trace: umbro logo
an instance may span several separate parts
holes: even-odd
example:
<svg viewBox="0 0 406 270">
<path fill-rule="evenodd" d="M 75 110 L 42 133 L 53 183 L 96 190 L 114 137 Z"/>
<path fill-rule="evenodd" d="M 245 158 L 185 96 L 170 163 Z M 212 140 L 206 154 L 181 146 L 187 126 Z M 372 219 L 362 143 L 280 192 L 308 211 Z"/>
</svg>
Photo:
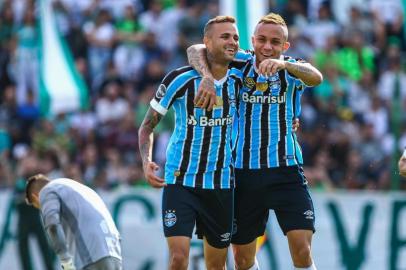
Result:
<svg viewBox="0 0 406 270">
<path fill-rule="evenodd" d="M 314 212 L 312 210 L 308 210 L 303 213 L 304 214 L 306 219 L 314 219 Z"/>
<path fill-rule="evenodd" d="M 225 233 L 219 236 L 223 239 L 220 240 L 223 242 L 231 240 L 230 239 L 231 233 Z"/>
</svg>

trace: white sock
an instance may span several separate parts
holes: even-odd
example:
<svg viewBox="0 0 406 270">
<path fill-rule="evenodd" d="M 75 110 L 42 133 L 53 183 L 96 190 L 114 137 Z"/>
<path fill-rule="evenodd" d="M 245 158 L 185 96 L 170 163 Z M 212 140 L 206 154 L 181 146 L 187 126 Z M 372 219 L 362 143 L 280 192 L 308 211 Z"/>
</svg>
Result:
<svg viewBox="0 0 406 270">
<path fill-rule="evenodd" d="M 302 268 L 294 267 L 294 270 L 317 270 L 316 266 L 315 265 L 313 261 L 312 265 L 306 268 Z"/>
</svg>

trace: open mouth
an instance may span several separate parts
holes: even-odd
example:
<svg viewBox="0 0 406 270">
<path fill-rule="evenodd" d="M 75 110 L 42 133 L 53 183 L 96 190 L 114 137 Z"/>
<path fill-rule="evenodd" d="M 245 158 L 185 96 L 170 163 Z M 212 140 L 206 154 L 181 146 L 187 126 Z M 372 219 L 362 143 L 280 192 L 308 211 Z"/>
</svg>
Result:
<svg viewBox="0 0 406 270">
<path fill-rule="evenodd" d="M 226 48 L 226 52 L 233 53 L 235 53 L 236 50 L 233 48 Z"/>
</svg>

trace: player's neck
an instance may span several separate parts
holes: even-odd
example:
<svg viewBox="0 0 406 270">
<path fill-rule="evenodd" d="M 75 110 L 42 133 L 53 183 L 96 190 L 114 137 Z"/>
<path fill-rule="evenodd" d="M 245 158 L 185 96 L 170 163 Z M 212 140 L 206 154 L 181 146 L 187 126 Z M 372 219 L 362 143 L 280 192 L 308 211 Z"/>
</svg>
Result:
<svg viewBox="0 0 406 270">
<path fill-rule="evenodd" d="M 207 61 L 209 66 L 210 72 L 211 72 L 214 79 L 217 80 L 221 80 L 222 78 L 226 76 L 228 68 L 228 63 L 217 61 L 209 52 L 207 55 Z"/>
</svg>

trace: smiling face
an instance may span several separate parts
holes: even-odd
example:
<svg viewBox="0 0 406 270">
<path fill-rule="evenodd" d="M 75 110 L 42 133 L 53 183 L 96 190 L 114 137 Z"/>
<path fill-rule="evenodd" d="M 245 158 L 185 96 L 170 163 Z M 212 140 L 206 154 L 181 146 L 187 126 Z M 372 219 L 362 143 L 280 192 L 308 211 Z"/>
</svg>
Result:
<svg viewBox="0 0 406 270">
<path fill-rule="evenodd" d="M 226 16 L 219 16 L 209 21 L 205 28 L 204 42 L 209 54 L 217 61 L 223 63 L 227 63 L 232 61 L 239 48 L 239 37 L 237 28 L 235 24 L 235 20 Z"/>
<path fill-rule="evenodd" d="M 205 43 L 208 50 L 215 58 L 221 59 L 228 62 L 233 60 L 234 57 L 238 50 L 239 46 L 238 42 L 239 38 L 236 26 L 232 23 L 218 23 L 213 25 L 211 31 L 211 35 L 207 38 Z"/>
<path fill-rule="evenodd" d="M 257 65 L 265 59 L 271 58 L 274 59 L 278 59 L 282 53 L 288 49 L 290 45 L 287 41 L 287 31 L 286 26 L 270 23 L 265 23 L 263 22 L 257 25 L 252 41 L 256 57 Z"/>
</svg>

